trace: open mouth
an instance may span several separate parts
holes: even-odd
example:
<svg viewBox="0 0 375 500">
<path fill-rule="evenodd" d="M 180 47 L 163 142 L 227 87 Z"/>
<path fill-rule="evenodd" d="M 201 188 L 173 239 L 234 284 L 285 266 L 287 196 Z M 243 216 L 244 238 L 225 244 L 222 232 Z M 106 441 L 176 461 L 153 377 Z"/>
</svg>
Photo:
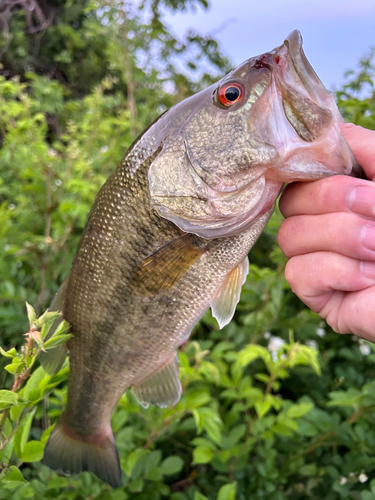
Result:
<svg viewBox="0 0 375 500">
<path fill-rule="evenodd" d="M 332 100 L 332 95 L 324 86 L 316 74 L 308 60 L 303 50 L 303 42 L 301 34 L 298 30 L 294 30 L 287 38 L 282 46 L 275 50 L 275 70 L 280 56 L 286 59 L 284 78 L 282 77 L 278 79 L 278 83 L 281 90 L 283 107 L 286 117 L 297 133 L 304 141 L 309 142 L 317 140 L 327 129 L 332 124 L 333 118 L 333 114 L 330 108 L 333 107 L 326 104 Z M 296 79 L 300 80 L 300 90 L 298 90 L 298 83 Z M 291 75 L 286 78 L 287 74 Z"/>
<path fill-rule="evenodd" d="M 312 98 L 319 102 L 323 98 L 331 94 L 325 87 L 313 69 L 304 52 L 303 47 L 303 41 L 301 33 L 297 30 L 293 30 L 285 40 L 284 43 L 288 48 L 294 68 L 306 89 Z"/>
<path fill-rule="evenodd" d="M 282 91 L 283 105 L 286 117 L 301 138 L 308 142 L 319 137 L 330 124 L 333 118 L 340 122 L 344 121 L 335 103 L 334 96 L 324 85 L 319 78 L 308 60 L 304 52 L 302 35 L 298 30 L 294 30 L 288 36 L 279 50 L 284 46 L 287 47 L 292 65 L 308 94 L 310 99 L 300 96 L 296 98 L 297 94 L 292 87 L 286 87 L 289 95 L 285 95 L 285 90 Z M 345 143 L 351 157 L 353 167 L 350 174 L 360 178 L 367 178 L 359 165 L 344 138 L 341 139 Z M 288 91 L 290 90 L 294 91 L 295 95 Z"/>
</svg>

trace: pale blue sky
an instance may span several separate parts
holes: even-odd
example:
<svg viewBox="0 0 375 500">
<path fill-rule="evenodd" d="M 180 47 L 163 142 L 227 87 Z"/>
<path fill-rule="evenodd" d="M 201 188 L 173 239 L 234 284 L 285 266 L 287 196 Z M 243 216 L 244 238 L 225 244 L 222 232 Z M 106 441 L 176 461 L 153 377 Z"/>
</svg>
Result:
<svg viewBox="0 0 375 500">
<path fill-rule="evenodd" d="M 306 54 L 323 83 L 330 89 L 338 88 L 343 83 L 345 71 L 356 67 L 360 58 L 369 52 L 370 46 L 375 46 L 375 0 L 211 0 L 211 7 L 209 11 L 204 11 L 200 8 L 195 12 L 167 16 L 166 21 L 175 33 L 181 34 L 191 27 L 202 33 L 212 32 L 221 43 L 222 50 L 229 56 L 235 65 L 239 64 L 249 57 L 265 52 L 281 44 L 286 36 L 294 29 L 299 29 L 304 39 L 304 47 Z"/>
</svg>

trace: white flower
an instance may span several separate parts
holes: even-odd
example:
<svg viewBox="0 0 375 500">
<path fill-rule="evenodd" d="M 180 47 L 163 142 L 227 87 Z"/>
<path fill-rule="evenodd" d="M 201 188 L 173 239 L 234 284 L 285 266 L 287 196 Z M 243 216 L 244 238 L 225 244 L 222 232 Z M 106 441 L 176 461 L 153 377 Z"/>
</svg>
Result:
<svg viewBox="0 0 375 500">
<path fill-rule="evenodd" d="M 367 481 L 368 479 L 367 475 L 365 473 L 361 473 L 359 476 L 359 478 L 358 478 L 361 483 L 363 483 Z"/>
<path fill-rule="evenodd" d="M 371 349 L 367 343 L 362 339 L 360 339 L 359 342 L 360 345 L 359 346 L 360 352 L 365 356 L 369 355 L 371 353 Z"/>
<path fill-rule="evenodd" d="M 264 338 L 266 339 L 270 339 L 271 337 L 271 333 L 268 331 L 267 330 L 264 334 Z"/>
<path fill-rule="evenodd" d="M 326 332 L 324 328 L 317 328 L 316 333 L 318 336 L 322 338 L 323 337 L 326 335 Z"/>
<path fill-rule="evenodd" d="M 61 186 L 62 184 L 62 183 L 61 179 L 56 179 L 55 182 L 56 187 L 57 186 Z"/>
<path fill-rule="evenodd" d="M 285 342 L 282 338 L 278 337 L 275 337 L 271 336 L 269 341 L 268 348 L 269 351 L 272 352 L 278 351 L 278 350 Z"/>
<path fill-rule="evenodd" d="M 270 351 L 272 359 L 276 362 L 277 360 L 277 353 L 280 348 L 285 342 L 282 338 L 278 337 L 275 337 L 271 336 L 269 342 L 268 346 L 268 350 Z"/>
<path fill-rule="evenodd" d="M 57 152 L 54 149 L 50 148 L 48 150 L 48 156 L 52 157 L 56 156 Z"/>
<path fill-rule="evenodd" d="M 340 485 L 345 485 L 347 482 L 347 478 L 345 477 L 341 477 L 340 480 Z"/>
<path fill-rule="evenodd" d="M 10 210 L 14 210 L 16 207 L 17 206 L 13 203 L 11 203 L 8 205 L 8 209 Z"/>
<path fill-rule="evenodd" d="M 100 148 L 100 152 L 103 153 L 107 152 L 108 148 L 108 147 L 109 146 L 105 145 Z"/>
<path fill-rule="evenodd" d="M 308 340 L 306 343 L 306 345 L 315 349 L 318 350 L 318 345 L 316 341 L 314 340 Z"/>
</svg>

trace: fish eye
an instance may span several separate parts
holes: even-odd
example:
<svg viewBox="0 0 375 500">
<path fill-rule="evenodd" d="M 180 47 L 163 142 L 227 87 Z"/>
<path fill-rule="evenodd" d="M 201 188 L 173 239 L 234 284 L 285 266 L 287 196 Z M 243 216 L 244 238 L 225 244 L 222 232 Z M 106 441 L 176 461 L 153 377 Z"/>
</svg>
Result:
<svg viewBox="0 0 375 500">
<path fill-rule="evenodd" d="M 224 84 L 219 90 L 218 93 L 218 100 L 224 107 L 229 107 L 241 101 L 244 95 L 244 87 L 237 82 L 232 82 Z"/>
</svg>

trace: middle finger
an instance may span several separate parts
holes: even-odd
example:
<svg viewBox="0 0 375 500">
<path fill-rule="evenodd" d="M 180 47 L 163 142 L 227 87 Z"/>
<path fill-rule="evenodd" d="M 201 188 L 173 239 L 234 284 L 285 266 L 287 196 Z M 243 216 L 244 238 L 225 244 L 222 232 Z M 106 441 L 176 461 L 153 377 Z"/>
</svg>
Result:
<svg viewBox="0 0 375 500">
<path fill-rule="evenodd" d="M 349 257 L 362 260 L 375 261 L 375 223 L 367 219 L 363 218 L 351 213 L 340 212 L 320 215 L 303 215 L 290 217 L 284 220 L 280 227 L 278 235 L 278 242 L 284 254 L 289 258 L 295 256 L 313 252 L 326 251 L 334 252 Z"/>
</svg>

